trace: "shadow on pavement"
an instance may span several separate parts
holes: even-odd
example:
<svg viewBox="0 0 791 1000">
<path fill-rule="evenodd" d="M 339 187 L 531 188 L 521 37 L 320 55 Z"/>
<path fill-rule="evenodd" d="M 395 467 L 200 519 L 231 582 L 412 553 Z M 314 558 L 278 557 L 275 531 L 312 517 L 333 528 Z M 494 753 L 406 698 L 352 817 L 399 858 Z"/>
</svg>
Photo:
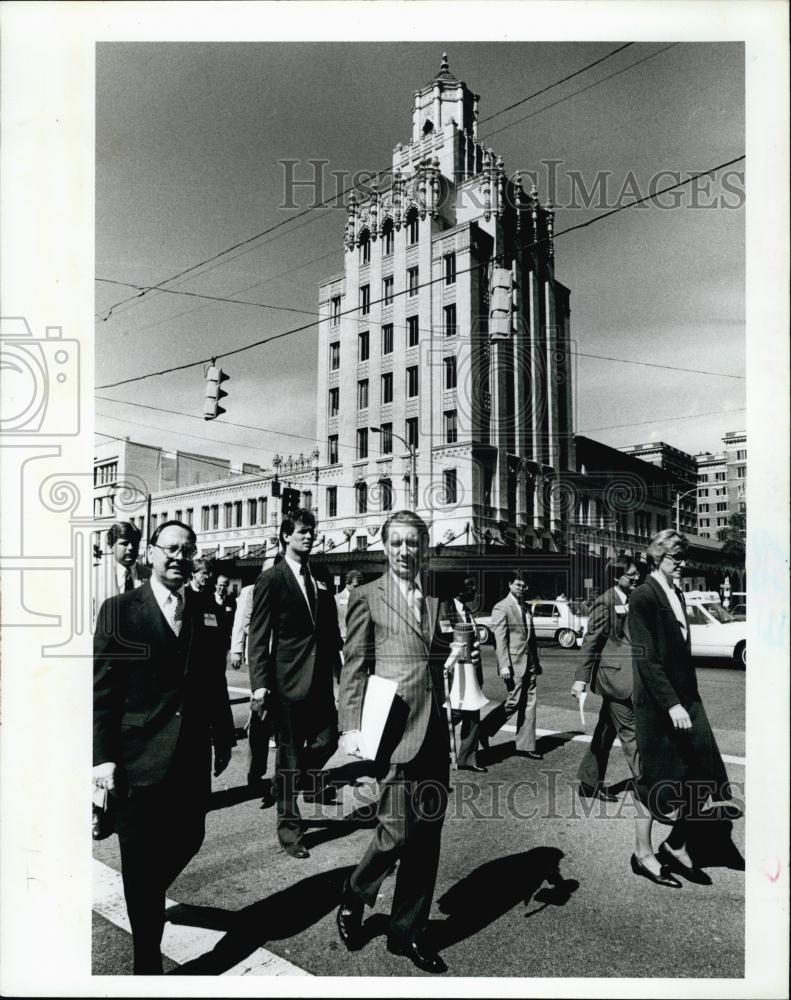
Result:
<svg viewBox="0 0 791 1000">
<path fill-rule="evenodd" d="M 536 746 L 537 751 L 545 755 L 565 745 L 573 740 L 576 736 L 583 735 L 581 730 L 575 730 L 555 733 L 550 736 L 542 736 L 537 739 Z"/>
<path fill-rule="evenodd" d="M 269 941 L 286 939 L 300 933 L 320 920 L 339 905 L 343 886 L 354 866 L 347 866 L 311 876 L 238 911 L 233 911 L 220 908 L 186 905 L 171 908 L 168 912 L 169 923 L 207 928 L 227 932 L 213 950 L 181 966 L 169 975 L 219 975 L 231 969 Z"/>
<path fill-rule="evenodd" d="M 431 921 L 432 941 L 438 949 L 445 948 L 473 936 L 521 903 L 525 909 L 524 917 L 534 916 L 551 905 L 564 906 L 579 886 L 576 880 L 563 878 L 559 868 L 564 853 L 555 847 L 537 847 L 525 852 L 496 859 L 480 866 L 449 889 L 437 901 L 440 911 L 448 915 L 446 921 Z M 533 910 L 528 909 L 531 903 L 538 904 Z"/>
</svg>

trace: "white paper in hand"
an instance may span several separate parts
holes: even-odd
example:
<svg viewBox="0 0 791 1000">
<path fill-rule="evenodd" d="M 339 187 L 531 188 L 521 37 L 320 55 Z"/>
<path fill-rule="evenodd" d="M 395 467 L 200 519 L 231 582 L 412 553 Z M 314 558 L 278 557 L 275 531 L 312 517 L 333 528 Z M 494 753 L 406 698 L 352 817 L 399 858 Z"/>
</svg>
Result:
<svg viewBox="0 0 791 1000">
<path fill-rule="evenodd" d="M 385 726 L 397 688 L 396 681 L 372 674 L 368 678 L 362 713 L 359 749 L 364 759 L 374 760 L 377 754 Z"/>
<path fill-rule="evenodd" d="M 585 727 L 584 705 L 587 695 L 587 691 L 582 691 L 578 696 L 579 706 L 579 710 L 581 725 L 584 731 Z"/>
</svg>

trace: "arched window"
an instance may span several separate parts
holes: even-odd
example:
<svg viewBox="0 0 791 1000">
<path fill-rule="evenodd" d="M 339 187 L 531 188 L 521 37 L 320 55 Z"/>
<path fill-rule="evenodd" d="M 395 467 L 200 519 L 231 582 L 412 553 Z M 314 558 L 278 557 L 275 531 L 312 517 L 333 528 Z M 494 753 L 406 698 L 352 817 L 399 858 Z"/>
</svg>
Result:
<svg viewBox="0 0 791 1000">
<path fill-rule="evenodd" d="M 429 134 L 434 131 L 434 127 L 433 123 L 430 119 L 426 119 L 424 123 L 422 131 L 424 136 Z"/>
<path fill-rule="evenodd" d="M 418 242 L 419 226 L 419 221 L 417 209 L 412 207 L 406 215 L 407 239 L 408 245 L 413 245 Z"/>
<path fill-rule="evenodd" d="M 381 511 L 391 511 L 393 508 L 394 496 L 392 482 L 389 478 L 384 478 L 380 480 Z"/>
<path fill-rule="evenodd" d="M 355 485 L 356 501 L 356 512 L 359 514 L 367 514 L 368 491 L 366 482 L 360 482 Z"/>
<path fill-rule="evenodd" d="M 388 218 L 385 222 L 382 229 L 383 251 L 383 255 L 386 256 L 392 255 L 394 248 L 394 228 L 392 219 Z"/>
<path fill-rule="evenodd" d="M 370 255 L 371 247 L 370 234 L 368 230 L 364 229 L 361 233 L 359 238 L 360 250 L 360 262 L 362 266 L 370 263 Z"/>
</svg>

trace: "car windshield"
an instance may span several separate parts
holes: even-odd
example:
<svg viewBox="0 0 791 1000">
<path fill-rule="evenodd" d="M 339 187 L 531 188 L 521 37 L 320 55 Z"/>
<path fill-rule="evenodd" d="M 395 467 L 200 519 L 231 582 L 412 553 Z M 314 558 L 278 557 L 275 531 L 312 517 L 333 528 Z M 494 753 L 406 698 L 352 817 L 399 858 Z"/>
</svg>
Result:
<svg viewBox="0 0 791 1000">
<path fill-rule="evenodd" d="M 719 623 L 729 623 L 737 620 L 719 603 L 706 603 L 704 606 L 707 612 Z"/>
<path fill-rule="evenodd" d="M 576 601 L 572 601 L 567 605 L 573 614 L 583 616 L 588 614 L 588 607 L 584 602 Z"/>
</svg>

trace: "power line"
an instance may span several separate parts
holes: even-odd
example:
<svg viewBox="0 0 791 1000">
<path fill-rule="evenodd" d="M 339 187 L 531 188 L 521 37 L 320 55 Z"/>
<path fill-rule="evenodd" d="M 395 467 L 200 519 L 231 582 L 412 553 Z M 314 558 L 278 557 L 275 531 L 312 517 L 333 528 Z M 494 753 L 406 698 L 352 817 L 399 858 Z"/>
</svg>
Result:
<svg viewBox="0 0 791 1000">
<path fill-rule="evenodd" d="M 713 174 L 744 159 L 746 154 L 742 155 L 659 190 L 587 220 L 557 232 L 553 238 L 557 239 L 572 232 L 583 229 L 659 196 L 691 183 L 701 177 Z M 97 389 L 111 388 L 205 364 L 212 360 L 212 356 L 191 362 L 98 386 Z M 308 330 L 318 323 L 314 321 L 298 327 L 292 328 L 213 357 L 224 359 L 287 336 Z M 413 289 L 404 289 L 398 292 L 391 293 L 388 303 L 394 298 L 435 284 L 446 279 L 441 275 L 419 284 Z M 498 255 L 487 262 L 457 271 L 458 275 L 486 268 L 489 264 L 501 259 L 502 255 Z M 521 251 L 529 251 L 549 242 L 549 236 L 530 243 L 521 245 Z M 358 305 L 339 314 L 339 318 L 359 312 L 362 306 Z M 705 372 L 704 374 L 742 379 L 744 377 L 714 372 Z M 368 306 L 383 303 L 385 298 L 370 301 Z"/>
<path fill-rule="evenodd" d="M 719 415 L 746 411 L 744 406 L 739 408 L 729 409 L 671 417 L 655 417 L 649 420 L 641 421 L 634 421 L 624 424 L 590 428 L 578 431 L 575 433 L 584 434 L 606 430 L 619 429 L 636 426 L 640 426 L 655 423 L 664 423 L 672 421 L 689 420 L 712 415 Z"/>
<path fill-rule="evenodd" d="M 605 356 L 577 351 L 570 349 L 569 353 L 579 356 L 620 363 L 664 369 L 688 373 L 701 374 L 740 380 L 744 380 L 744 376 L 726 373 L 692 369 L 658 363 L 652 363 L 620 358 L 609 356 Z"/>
<path fill-rule="evenodd" d="M 317 209 L 328 206 L 328 201 L 322 201 L 290 217 L 193 265 L 147 288 L 135 296 L 130 296 L 113 304 L 103 314 L 96 314 L 104 323 L 108 320 L 116 308 L 141 297 L 151 291 L 163 291 L 162 286 L 187 274 L 208 263 L 215 261 L 236 249 L 244 247 Z M 557 81 L 482 120 L 487 121 L 552 89 L 608 59 L 634 43 L 626 43 L 615 50 Z M 334 195 L 332 200 L 337 200 L 361 185 L 357 184 L 346 188 Z M 376 172 L 371 179 L 375 180 L 391 168 L 388 166 Z"/>
<path fill-rule="evenodd" d="M 493 136 L 505 130 L 536 116 L 610 80 L 631 69 L 665 52 L 679 44 L 680 43 L 671 43 L 663 48 L 647 55 L 621 68 L 599 80 L 593 82 L 527 115 L 517 118 L 513 121 L 490 132 L 482 138 L 489 139 Z"/>
<path fill-rule="evenodd" d="M 634 44 L 635 43 L 626 43 L 608 53 L 602 57 L 591 63 L 553 83 L 529 95 L 498 111 L 479 120 L 479 125 L 491 120 L 550 90 L 611 58 L 618 53 Z"/>
<path fill-rule="evenodd" d="M 194 297 L 219 302 L 252 306 L 265 309 L 289 312 L 295 312 L 310 315 L 320 315 L 315 309 L 310 311 L 293 307 L 286 307 L 269 304 L 253 302 L 226 297 L 216 296 L 177 289 L 161 288 L 154 286 L 142 286 L 117 280 L 97 277 L 95 281 L 138 289 L 142 292 L 150 291 L 155 289 L 164 293 Z"/>
</svg>

